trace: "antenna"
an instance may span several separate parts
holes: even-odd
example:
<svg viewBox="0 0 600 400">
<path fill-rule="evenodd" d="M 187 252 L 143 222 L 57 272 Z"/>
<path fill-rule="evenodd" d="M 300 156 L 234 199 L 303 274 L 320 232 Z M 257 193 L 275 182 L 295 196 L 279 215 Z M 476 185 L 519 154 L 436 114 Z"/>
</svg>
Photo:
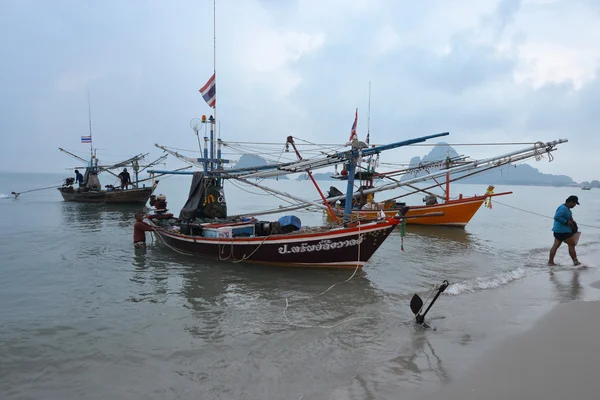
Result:
<svg viewBox="0 0 600 400">
<path fill-rule="evenodd" d="M 370 144 L 370 118 L 371 100 L 371 81 L 369 81 L 369 86 L 368 105 L 368 131 L 367 138 L 369 139 L 367 144 Z"/>
</svg>

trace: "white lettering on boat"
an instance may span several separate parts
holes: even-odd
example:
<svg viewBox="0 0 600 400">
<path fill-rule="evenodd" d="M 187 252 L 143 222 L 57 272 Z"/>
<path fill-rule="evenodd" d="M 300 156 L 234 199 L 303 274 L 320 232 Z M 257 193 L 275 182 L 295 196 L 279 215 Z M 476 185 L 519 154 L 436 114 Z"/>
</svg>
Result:
<svg viewBox="0 0 600 400">
<path fill-rule="evenodd" d="M 303 243 L 299 246 L 293 246 L 289 247 L 286 243 L 281 247 L 277 248 L 280 254 L 300 253 L 320 251 L 325 251 L 347 247 L 351 247 L 356 246 L 363 242 L 365 236 L 361 234 L 357 239 L 346 240 L 334 242 L 328 239 L 324 239 L 320 241 L 315 245 L 308 245 L 307 243 Z"/>
</svg>

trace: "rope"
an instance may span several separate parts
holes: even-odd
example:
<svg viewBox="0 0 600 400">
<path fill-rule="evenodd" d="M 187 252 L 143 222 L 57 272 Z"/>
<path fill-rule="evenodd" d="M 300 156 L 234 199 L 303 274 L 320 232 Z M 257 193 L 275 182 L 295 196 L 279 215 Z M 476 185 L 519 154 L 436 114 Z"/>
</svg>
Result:
<svg viewBox="0 0 600 400">
<path fill-rule="evenodd" d="M 222 258 L 221 255 L 222 251 L 221 248 L 220 239 L 219 237 L 218 243 L 219 255 L 219 259 L 222 261 L 226 261 L 232 258 L 231 262 L 235 263 L 239 263 L 244 261 L 250 258 L 265 242 L 271 235 L 267 235 L 255 249 L 254 249 L 247 257 L 245 253 L 240 260 L 236 260 L 233 252 L 234 245 L 233 247 L 234 238 L 232 236 L 231 240 L 230 249 L 230 254 L 226 258 Z"/>
<path fill-rule="evenodd" d="M 285 307 L 283 311 L 283 315 L 285 319 L 289 325 L 298 327 L 303 328 L 317 328 L 330 329 L 351 321 L 363 319 L 368 319 L 373 318 L 373 316 L 355 317 L 346 319 L 332 325 L 306 325 L 293 323 L 288 317 L 286 312 L 289 307 L 289 301 L 287 296 L 285 299 Z M 358 246 L 358 255 L 356 267 L 350 277 L 340 282 L 338 282 L 330 286 L 325 290 L 311 298 L 315 298 L 320 296 L 330 291 L 334 287 L 339 285 L 350 281 L 356 274 L 360 266 L 361 243 L 359 241 Z M 357 237 L 360 238 L 361 225 L 359 223 Z"/>
<path fill-rule="evenodd" d="M 55 188 L 58 188 L 62 186 L 62 184 L 58 184 L 60 185 L 55 185 L 47 187 L 40 188 L 34 189 L 29 190 L 21 192 L 12 192 L 10 193 L 14 195 L 17 197 L 21 194 L 26 193 L 44 190 Z"/>
<path fill-rule="evenodd" d="M 501 205 L 517 210 L 534 215 L 550 219 L 554 219 L 554 217 L 541 214 L 531 211 L 523 209 L 517 207 L 502 203 L 496 200 L 494 202 Z M 593 228 L 600 229 L 600 226 L 589 225 L 585 224 L 577 223 L 578 226 L 581 226 Z"/>
<path fill-rule="evenodd" d="M 152 226 L 152 228 L 156 233 L 156 235 L 163 243 L 164 244 L 172 250 L 180 254 L 189 256 L 193 256 L 194 254 L 181 251 L 170 245 L 164 240 L 156 228 Z"/>
</svg>

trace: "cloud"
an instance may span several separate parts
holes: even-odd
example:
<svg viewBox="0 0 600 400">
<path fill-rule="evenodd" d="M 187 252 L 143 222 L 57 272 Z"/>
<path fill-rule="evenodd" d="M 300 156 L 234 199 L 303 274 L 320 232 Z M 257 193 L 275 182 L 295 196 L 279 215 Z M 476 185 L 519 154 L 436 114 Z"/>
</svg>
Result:
<svg viewBox="0 0 600 400">
<path fill-rule="evenodd" d="M 538 167 L 545 173 L 567 173 L 577 180 L 597 179 L 593 150 L 598 140 L 592 129 L 600 123 L 595 106 L 600 99 L 599 66 L 600 10 L 596 1 L 488 0 L 467 2 L 374 0 L 370 1 L 315 0 L 295 1 L 243 0 L 233 2 L 217 1 L 217 110 L 222 139 L 283 142 L 289 134 L 315 142 L 344 142 L 348 136 L 355 108 L 359 107 L 359 135 L 366 135 L 369 80 L 372 84 L 370 138 L 380 143 L 449 130 L 448 142 L 538 141 L 566 137 L 570 141 L 557 152 L 555 161 Z M 90 5 L 68 1 L 42 2 L 7 2 L 0 17 L 0 34 L 7 39 L 0 44 L 2 87 L 0 133 L 5 144 L 0 150 L 0 170 L 64 170 L 72 161 L 55 150 L 58 146 L 77 151 L 79 136 L 87 132 L 87 89 L 91 92 L 94 139 L 106 159 L 117 160 L 138 152 L 158 153 L 152 143 L 182 148 L 196 148 L 196 139 L 188 124 L 191 119 L 211 112 L 197 91 L 213 73 L 212 1 L 181 1 L 169 6 L 154 0 L 140 4 L 111 0 Z M 413 147 L 384 154 L 386 158 L 406 161 L 424 149 Z M 457 150 L 480 158 L 505 151 L 490 147 L 471 147 Z"/>
</svg>

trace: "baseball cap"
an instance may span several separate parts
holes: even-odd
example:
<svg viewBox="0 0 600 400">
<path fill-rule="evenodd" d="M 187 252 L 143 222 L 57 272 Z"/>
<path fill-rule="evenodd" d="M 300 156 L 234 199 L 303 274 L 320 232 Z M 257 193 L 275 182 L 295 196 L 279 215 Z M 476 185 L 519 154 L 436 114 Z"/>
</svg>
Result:
<svg viewBox="0 0 600 400">
<path fill-rule="evenodd" d="M 578 205 L 580 205 L 580 203 L 578 201 L 578 197 L 573 195 L 572 195 L 568 197 L 565 202 L 567 203 L 570 202 L 574 202 Z"/>
</svg>

